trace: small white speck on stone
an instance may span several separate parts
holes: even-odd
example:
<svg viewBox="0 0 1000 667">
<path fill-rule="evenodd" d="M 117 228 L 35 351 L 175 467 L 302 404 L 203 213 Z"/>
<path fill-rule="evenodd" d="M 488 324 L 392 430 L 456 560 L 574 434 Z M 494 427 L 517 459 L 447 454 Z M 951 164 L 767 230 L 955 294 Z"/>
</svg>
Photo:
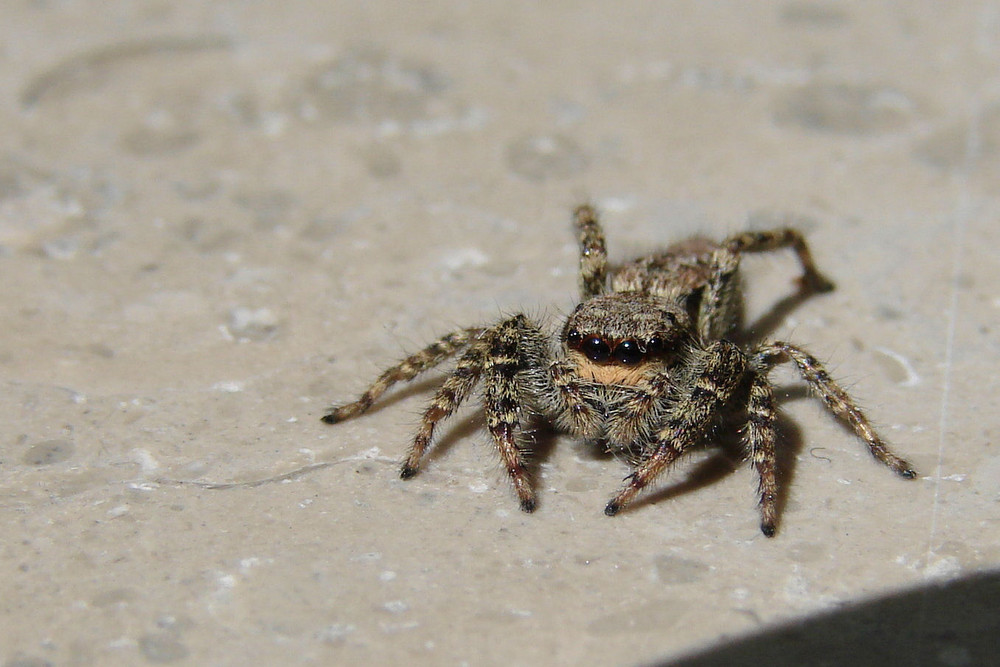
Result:
<svg viewBox="0 0 1000 667">
<path fill-rule="evenodd" d="M 838 478 L 837 481 L 840 484 L 847 486 L 851 485 L 851 481 L 842 478 Z"/>
<path fill-rule="evenodd" d="M 261 564 L 261 559 L 257 557 L 248 557 L 240 560 L 239 563 L 239 570 L 242 575 L 246 576 L 254 568 Z"/>
<path fill-rule="evenodd" d="M 77 254 L 79 247 L 79 242 L 74 238 L 65 237 L 51 240 L 43 243 L 42 248 L 45 255 L 50 259 L 65 260 L 71 259 Z"/>
<path fill-rule="evenodd" d="M 245 387 L 244 383 L 237 381 L 221 381 L 212 385 L 212 390 L 219 391 L 226 393 L 236 393 L 244 391 Z"/>
<path fill-rule="evenodd" d="M 924 575 L 929 578 L 947 578 L 960 574 L 962 569 L 961 565 L 957 558 L 951 556 L 947 557 L 942 557 L 932 561 L 928 562 L 923 571 Z"/>
<path fill-rule="evenodd" d="M 353 556 L 350 560 L 357 562 L 371 562 L 380 560 L 382 558 L 382 554 L 379 552 L 368 552 Z"/>
<path fill-rule="evenodd" d="M 397 573 L 391 570 L 387 570 L 379 573 L 379 580 L 383 582 L 388 582 L 393 580 L 397 578 Z"/>
<path fill-rule="evenodd" d="M 485 480 L 478 480 L 471 482 L 468 486 L 469 490 L 474 493 L 480 494 L 485 492 L 489 489 L 489 485 L 487 484 Z"/>
<path fill-rule="evenodd" d="M 157 460 L 147 449 L 137 448 L 130 451 L 131 459 L 138 464 L 144 474 L 148 474 L 157 470 L 160 466 Z"/>
<path fill-rule="evenodd" d="M 922 379 L 917 372 L 908 358 L 888 348 L 882 347 L 875 347 L 875 351 L 894 362 L 898 365 L 898 369 L 903 377 L 896 382 L 900 385 L 898 386 L 909 387 L 921 385 Z"/>
<path fill-rule="evenodd" d="M 265 135 L 270 138 L 275 138 L 281 136 L 285 131 L 288 124 L 288 120 L 285 114 L 273 112 L 267 112 L 262 114 L 260 124 Z"/>
<path fill-rule="evenodd" d="M 144 491 L 152 491 L 158 488 L 158 485 L 153 483 L 147 482 L 133 482 L 128 484 L 128 488 L 133 490 Z"/>
<path fill-rule="evenodd" d="M 394 600 L 384 603 L 383 608 L 387 611 L 396 614 L 403 613 L 409 610 L 409 605 L 405 602 L 401 600 Z"/>
<path fill-rule="evenodd" d="M 626 212 L 634 208 L 635 204 L 635 197 L 605 197 L 600 200 L 598 204 L 601 210 L 610 213 L 621 213 Z"/>
<path fill-rule="evenodd" d="M 355 626 L 350 624 L 333 624 L 320 630 L 317 634 L 317 640 L 327 643 L 335 643 L 341 641 L 347 636 L 355 631 Z"/>
<path fill-rule="evenodd" d="M 279 320 L 276 314 L 268 308 L 252 308 L 244 306 L 239 306 L 230 311 L 227 329 L 231 337 L 235 340 L 243 342 L 266 340 L 273 336 L 279 325 Z"/>
<path fill-rule="evenodd" d="M 110 518 L 117 518 L 125 515 L 129 513 L 130 509 L 127 505 L 119 505 L 107 511 L 107 516 Z"/>
<path fill-rule="evenodd" d="M 444 256 L 441 263 L 448 269 L 453 271 L 469 267 L 475 268 L 480 267 L 487 263 L 489 259 L 487 255 L 477 248 L 469 248 L 458 249 Z"/>
</svg>

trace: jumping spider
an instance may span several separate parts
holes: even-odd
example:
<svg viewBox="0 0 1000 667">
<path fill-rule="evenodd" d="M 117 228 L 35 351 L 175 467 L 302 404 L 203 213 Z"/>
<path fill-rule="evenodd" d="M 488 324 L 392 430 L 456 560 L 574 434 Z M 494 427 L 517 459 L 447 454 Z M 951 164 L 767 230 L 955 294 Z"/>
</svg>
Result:
<svg viewBox="0 0 1000 667">
<path fill-rule="evenodd" d="M 625 457 L 634 467 L 621 490 L 605 507 L 606 515 L 615 515 L 689 448 L 705 440 L 723 415 L 737 410 L 745 422 L 742 439 L 758 478 L 762 533 L 769 537 L 775 535 L 777 508 L 775 406 L 768 374 L 779 363 L 791 361 L 833 414 L 847 422 L 876 458 L 903 478 L 916 477 L 909 463 L 892 453 L 848 394 L 832 379 L 816 358 L 798 346 L 776 340 L 744 349 L 727 339 L 739 326 L 742 308 L 738 267 L 742 253 L 793 248 L 803 269 L 802 287 L 820 293 L 834 288 L 817 270 L 801 233 L 788 228 L 737 234 L 720 243 L 696 237 L 617 267 L 608 266 L 604 236 L 593 208 L 586 204 L 575 211 L 575 226 L 579 239 L 581 300 L 554 338 L 520 313 L 489 327 L 464 328 L 447 335 L 384 372 L 356 401 L 333 409 L 322 420 L 332 425 L 366 411 L 395 383 L 408 380 L 461 352 L 457 365 L 438 390 L 426 411 L 400 473 L 403 479 L 415 476 L 438 423 L 452 414 L 481 380 L 487 425 L 525 513 L 534 511 L 537 502 L 526 468 L 526 447 L 518 441 L 518 432 L 529 412 L 539 413 L 561 429 Z"/>
</svg>

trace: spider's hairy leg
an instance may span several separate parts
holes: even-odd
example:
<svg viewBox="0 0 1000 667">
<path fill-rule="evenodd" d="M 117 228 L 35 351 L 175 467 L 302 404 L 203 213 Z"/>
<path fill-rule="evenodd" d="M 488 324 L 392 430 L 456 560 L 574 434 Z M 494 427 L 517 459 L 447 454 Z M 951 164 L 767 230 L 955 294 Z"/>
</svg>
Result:
<svg viewBox="0 0 1000 667">
<path fill-rule="evenodd" d="M 697 321 L 697 329 L 703 340 L 709 341 L 721 339 L 736 323 L 740 296 L 739 284 L 737 278 L 739 266 L 739 254 L 728 249 L 724 248 L 713 253 L 711 258 L 712 272 L 708 279 L 700 303 Z"/>
<path fill-rule="evenodd" d="M 580 280 L 581 295 L 584 299 L 604 293 L 606 288 L 607 266 L 607 255 L 604 235 L 595 210 L 590 204 L 578 206 L 574 214 L 574 223 L 577 230 L 580 249 Z"/>
<path fill-rule="evenodd" d="M 745 354 L 735 345 L 723 339 L 714 343 L 705 351 L 700 370 L 693 379 L 689 393 L 672 409 L 664 426 L 658 433 L 651 453 L 626 480 L 626 486 L 606 505 L 605 514 L 614 516 L 687 449 L 697 442 L 721 407 L 729 400 L 745 376 L 747 361 Z"/>
<path fill-rule="evenodd" d="M 518 375 L 525 367 L 525 362 L 533 366 L 538 364 L 545 348 L 544 338 L 541 332 L 522 315 L 516 315 L 500 324 L 487 335 L 489 346 L 484 362 L 484 409 L 489 430 L 519 499 L 521 509 L 526 512 L 533 512 L 536 506 L 536 497 L 530 482 L 524 455 L 517 443 L 516 436 L 520 426 L 520 417 L 525 399 L 525 388 Z"/>
<path fill-rule="evenodd" d="M 467 350 L 460 358 L 456 367 L 444 382 L 423 414 L 420 426 L 412 444 L 409 453 L 400 470 L 400 478 L 407 479 L 415 475 L 419 468 L 421 459 L 429 447 L 436 424 L 454 413 L 479 381 L 486 359 L 489 346 L 488 332 L 473 341 Z"/>
<path fill-rule="evenodd" d="M 774 365 L 790 360 L 795 364 L 803 378 L 821 397 L 829 410 L 849 423 L 858 437 L 866 443 L 872 455 L 900 476 L 909 479 L 916 478 L 916 472 L 908 462 L 891 452 L 888 447 L 874 429 L 864 414 L 851 397 L 834 381 L 816 358 L 801 348 L 784 342 L 776 341 L 761 346 L 753 353 L 753 362 L 759 373 L 766 374 Z"/>
<path fill-rule="evenodd" d="M 834 289 L 834 284 L 820 273 L 816 267 L 807 243 L 801 233 L 791 228 L 780 228 L 767 231 L 745 232 L 728 238 L 723 244 L 725 248 L 737 254 L 749 252 L 764 252 L 788 247 L 792 247 L 798 258 L 803 270 L 802 283 L 810 289 L 816 292 L 827 292 Z"/>
<path fill-rule="evenodd" d="M 773 400 L 773 390 L 771 384 L 764 375 L 755 373 L 750 386 L 747 404 L 747 423 L 744 437 L 752 464 L 758 475 L 761 518 L 761 530 L 766 537 L 774 537 L 777 517 L 777 488 L 776 471 L 777 465 L 775 448 L 776 432 L 775 426 L 776 416 Z"/>
<path fill-rule="evenodd" d="M 365 412 L 392 386 L 398 382 L 411 380 L 421 373 L 439 364 L 459 351 L 483 332 L 482 328 L 466 328 L 449 334 L 383 372 L 369 388 L 354 402 L 332 408 L 321 420 L 327 423 L 335 424 Z"/>
</svg>

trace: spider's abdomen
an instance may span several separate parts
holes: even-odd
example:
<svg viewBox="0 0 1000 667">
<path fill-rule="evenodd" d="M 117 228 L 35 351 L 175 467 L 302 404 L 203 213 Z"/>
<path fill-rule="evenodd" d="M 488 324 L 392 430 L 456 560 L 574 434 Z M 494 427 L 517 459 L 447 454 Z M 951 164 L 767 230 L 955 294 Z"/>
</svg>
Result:
<svg viewBox="0 0 1000 667">
<path fill-rule="evenodd" d="M 611 276 L 611 287 L 614 292 L 624 292 L 633 291 L 661 297 L 677 302 L 685 301 L 688 295 L 700 291 L 711 279 L 715 266 L 712 261 L 713 254 L 721 248 L 718 243 L 702 238 L 692 238 L 669 247 L 663 252 L 637 259 L 618 268 Z"/>
</svg>

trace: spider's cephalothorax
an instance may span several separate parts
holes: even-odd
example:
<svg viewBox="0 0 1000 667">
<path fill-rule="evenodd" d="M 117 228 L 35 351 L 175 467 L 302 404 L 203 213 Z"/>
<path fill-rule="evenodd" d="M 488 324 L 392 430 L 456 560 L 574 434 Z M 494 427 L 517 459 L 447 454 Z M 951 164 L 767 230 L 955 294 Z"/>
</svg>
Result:
<svg viewBox="0 0 1000 667">
<path fill-rule="evenodd" d="M 604 512 L 616 514 L 685 451 L 702 441 L 721 415 L 736 411 L 744 415 L 743 437 L 750 462 L 758 475 L 762 533 L 772 537 L 776 526 L 776 417 L 769 371 L 780 362 L 792 362 L 831 412 L 845 420 L 878 460 L 906 479 L 916 477 L 911 465 L 890 451 L 858 407 L 812 355 L 793 344 L 775 341 L 745 349 L 726 338 L 739 327 L 742 308 L 738 271 L 741 254 L 790 247 L 795 251 L 803 270 L 802 288 L 820 293 L 834 288 L 816 269 L 804 239 L 794 228 L 739 234 L 719 243 L 696 237 L 612 269 L 608 266 L 603 234 L 592 206 L 578 207 L 574 220 L 579 237 L 581 301 L 554 339 L 521 313 L 489 327 L 457 330 L 384 372 L 355 402 L 332 409 L 322 420 L 333 424 L 366 411 L 393 383 L 408 380 L 461 352 L 460 358 L 425 412 L 400 476 L 407 479 L 416 473 L 438 422 L 450 416 L 480 382 L 488 427 L 525 512 L 534 510 L 536 503 L 518 434 L 527 413 L 535 410 L 566 431 L 623 455 L 635 468 Z"/>
</svg>

